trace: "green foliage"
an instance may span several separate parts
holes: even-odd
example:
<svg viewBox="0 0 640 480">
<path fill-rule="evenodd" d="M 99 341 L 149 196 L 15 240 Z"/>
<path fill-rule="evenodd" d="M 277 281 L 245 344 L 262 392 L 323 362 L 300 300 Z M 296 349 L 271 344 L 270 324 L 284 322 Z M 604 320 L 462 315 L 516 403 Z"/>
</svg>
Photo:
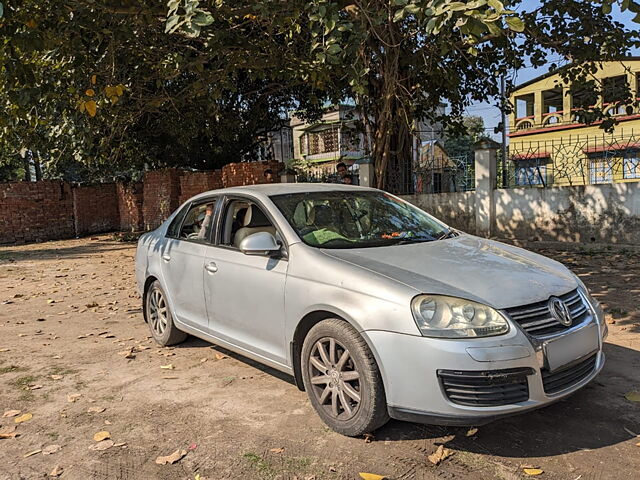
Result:
<svg viewBox="0 0 640 480">
<path fill-rule="evenodd" d="M 450 157 L 462 157 L 473 158 L 473 146 L 479 139 L 485 135 L 485 131 L 483 118 L 479 116 L 465 116 L 462 120 L 463 131 L 450 131 L 446 132 L 444 148 L 447 153 Z"/>
</svg>

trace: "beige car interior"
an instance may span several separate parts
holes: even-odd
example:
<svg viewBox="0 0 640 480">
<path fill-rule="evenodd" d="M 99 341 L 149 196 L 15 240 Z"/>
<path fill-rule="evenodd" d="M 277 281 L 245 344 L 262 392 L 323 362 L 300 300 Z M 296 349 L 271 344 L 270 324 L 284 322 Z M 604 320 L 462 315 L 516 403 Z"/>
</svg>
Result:
<svg viewBox="0 0 640 480">
<path fill-rule="evenodd" d="M 226 223 L 228 235 L 224 235 L 224 243 L 231 245 L 238 248 L 243 239 L 252 234 L 260 232 L 268 232 L 276 237 L 276 229 L 268 218 L 256 205 L 238 201 L 233 203 L 227 211 Z"/>
</svg>

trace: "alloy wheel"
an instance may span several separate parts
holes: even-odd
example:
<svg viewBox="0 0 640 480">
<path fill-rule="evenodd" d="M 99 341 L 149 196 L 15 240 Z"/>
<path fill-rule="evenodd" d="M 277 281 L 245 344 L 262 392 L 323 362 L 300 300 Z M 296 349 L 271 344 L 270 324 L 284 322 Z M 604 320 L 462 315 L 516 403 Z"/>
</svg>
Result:
<svg viewBox="0 0 640 480">
<path fill-rule="evenodd" d="M 167 328 L 168 320 L 168 308 L 163 293 L 157 288 L 150 291 L 149 308 L 149 320 L 151 328 L 158 336 L 162 336 Z"/>
<path fill-rule="evenodd" d="M 325 337 L 315 343 L 310 353 L 309 364 L 309 375 L 312 386 L 312 391 L 318 402 L 325 411 L 334 418 L 341 420 L 346 420 L 351 418 L 357 413 L 361 399 L 361 388 L 360 375 L 348 349 L 334 338 Z"/>
</svg>

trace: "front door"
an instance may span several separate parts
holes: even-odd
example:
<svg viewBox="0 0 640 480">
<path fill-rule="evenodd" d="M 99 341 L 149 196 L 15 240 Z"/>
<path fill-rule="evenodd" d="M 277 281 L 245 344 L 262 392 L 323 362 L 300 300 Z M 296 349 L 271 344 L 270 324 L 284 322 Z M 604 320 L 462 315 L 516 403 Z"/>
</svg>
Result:
<svg viewBox="0 0 640 480">
<path fill-rule="evenodd" d="M 286 348 L 284 332 L 284 298 L 286 275 L 288 264 L 287 259 L 262 256 L 245 255 L 238 249 L 234 238 L 259 231 L 276 231 L 265 215 L 260 215 L 253 209 L 258 207 L 250 202 L 239 200 L 231 200 L 223 213 L 221 225 L 222 230 L 218 246 L 206 246 L 204 289 L 210 330 L 213 335 L 240 348 L 281 364 L 286 364 Z"/>
</svg>

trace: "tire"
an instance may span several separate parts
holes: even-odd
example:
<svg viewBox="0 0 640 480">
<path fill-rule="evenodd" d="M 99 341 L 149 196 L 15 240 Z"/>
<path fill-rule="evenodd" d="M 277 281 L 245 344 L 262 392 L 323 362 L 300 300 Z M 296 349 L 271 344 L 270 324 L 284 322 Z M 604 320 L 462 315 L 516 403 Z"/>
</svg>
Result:
<svg viewBox="0 0 640 480">
<path fill-rule="evenodd" d="M 151 334 L 155 341 L 162 346 L 168 346 L 177 344 L 182 342 L 186 339 L 187 334 L 177 329 L 173 321 L 172 315 L 167 301 L 167 297 L 159 282 L 156 279 L 149 287 L 145 296 L 145 313 Z"/>
<path fill-rule="evenodd" d="M 389 419 L 383 382 L 375 360 L 365 341 L 351 325 L 340 319 L 327 319 L 316 324 L 308 333 L 303 343 L 301 362 L 301 367 L 304 385 L 313 407 L 324 422 L 335 431 L 346 436 L 358 436 L 372 431 L 384 425 Z"/>
</svg>

